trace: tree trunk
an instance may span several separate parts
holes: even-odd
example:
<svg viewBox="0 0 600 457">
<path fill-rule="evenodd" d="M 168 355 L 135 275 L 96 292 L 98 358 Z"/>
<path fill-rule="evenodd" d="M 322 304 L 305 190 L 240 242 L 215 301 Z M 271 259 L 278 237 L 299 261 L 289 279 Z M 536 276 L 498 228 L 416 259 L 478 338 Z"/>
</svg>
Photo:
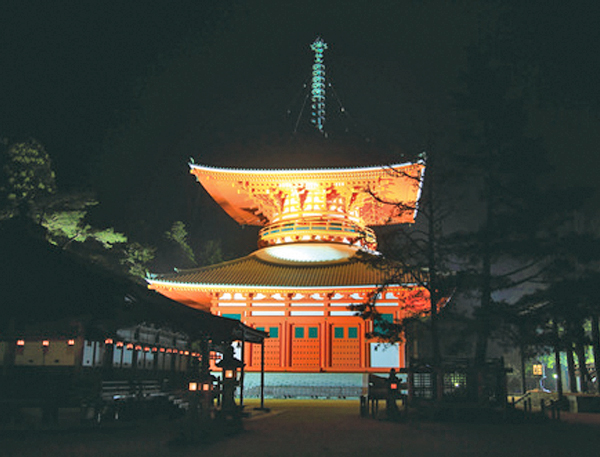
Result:
<svg viewBox="0 0 600 457">
<path fill-rule="evenodd" d="M 562 401 L 563 395 L 562 369 L 561 363 L 560 352 L 560 337 L 556 320 L 553 320 L 553 327 L 555 340 L 554 344 L 555 362 L 556 384 L 559 400 Z"/>
<path fill-rule="evenodd" d="M 478 311 L 477 322 L 478 320 L 475 360 L 476 365 L 480 367 L 484 365 L 486 359 L 487 353 L 488 340 L 490 331 L 490 321 L 491 293 L 491 254 L 489 246 L 484 246 L 483 261 L 482 282 L 480 308 Z"/>
<path fill-rule="evenodd" d="M 587 369 L 585 353 L 585 347 L 582 341 L 578 340 L 575 345 L 575 349 L 578 361 L 579 373 L 581 392 L 587 392 L 588 390 L 587 385 L 589 377 L 589 373 Z"/>
<path fill-rule="evenodd" d="M 592 344 L 594 357 L 595 375 L 596 388 L 598 393 L 600 393 L 600 381 L 598 377 L 600 370 L 600 340 L 599 319 L 597 314 L 593 314 L 591 317 L 591 324 Z"/>
<path fill-rule="evenodd" d="M 438 311 L 437 306 L 440 299 L 437 271 L 437 258 L 436 247 L 437 245 L 436 226 L 437 219 L 435 217 L 433 180 L 430 173 L 430 178 L 427 185 L 428 197 L 426 204 L 426 210 L 428 213 L 428 232 L 427 255 L 427 261 L 429 269 L 429 278 L 430 310 L 430 324 L 431 340 L 433 356 L 433 366 L 435 374 L 435 396 L 437 400 L 442 400 L 444 391 L 442 361 L 438 329 Z M 429 167 L 433 170 L 430 159 Z"/>
<path fill-rule="evenodd" d="M 519 349 L 520 353 L 521 373 L 521 375 L 522 393 L 525 394 L 527 390 L 526 381 L 526 375 L 525 371 L 526 367 L 525 361 L 524 350 L 523 346 L 521 345 Z"/>
<path fill-rule="evenodd" d="M 494 207 L 494 198 L 492 190 L 492 180 L 491 171 L 488 171 L 488 175 L 486 178 L 486 213 L 482 236 L 482 271 L 481 294 L 479 314 L 477 318 L 478 323 L 477 328 L 477 335 L 475 355 L 475 365 L 482 368 L 487 357 L 488 340 L 490 332 L 490 327 L 492 296 L 492 238 Z M 491 161 L 491 150 L 488 154 Z"/>
<path fill-rule="evenodd" d="M 565 349 L 567 358 L 568 370 L 569 384 L 569 388 L 570 392 L 575 393 L 579 392 L 578 391 L 575 370 L 575 366 L 572 345 L 570 342 L 565 345 Z"/>
</svg>

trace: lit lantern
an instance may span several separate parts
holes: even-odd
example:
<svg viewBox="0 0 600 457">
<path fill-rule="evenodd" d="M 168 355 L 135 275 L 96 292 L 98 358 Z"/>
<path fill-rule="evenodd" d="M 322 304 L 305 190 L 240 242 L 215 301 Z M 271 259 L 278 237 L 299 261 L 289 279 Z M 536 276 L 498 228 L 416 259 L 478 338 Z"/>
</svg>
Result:
<svg viewBox="0 0 600 457">
<path fill-rule="evenodd" d="M 124 343 L 122 342 L 117 342 L 116 345 L 117 348 L 122 348 L 124 345 Z"/>
<path fill-rule="evenodd" d="M 229 347 L 227 351 L 223 354 L 223 358 L 217 363 L 217 367 L 223 370 L 223 379 L 222 384 L 223 388 L 222 393 L 222 409 L 225 411 L 230 410 L 235 410 L 236 406 L 234 398 L 236 388 L 238 384 L 237 379 L 237 370 L 243 366 L 242 362 L 233 356 L 233 348 Z"/>
<path fill-rule="evenodd" d="M 188 386 L 188 390 L 191 391 L 197 391 L 198 389 L 198 383 L 196 382 L 189 382 Z"/>
<path fill-rule="evenodd" d="M 75 341 L 74 339 L 70 339 L 67 341 L 67 345 L 69 346 L 73 346 L 75 345 Z"/>
<path fill-rule="evenodd" d="M 42 346 L 45 347 L 49 347 L 50 343 L 49 340 L 43 340 L 42 342 Z"/>
<path fill-rule="evenodd" d="M 109 338 L 108 338 L 106 339 L 105 340 L 105 345 L 109 345 L 113 344 L 113 339 Z"/>
<path fill-rule="evenodd" d="M 25 345 L 25 341 L 21 339 L 19 339 L 18 341 L 17 339 L 16 345 L 22 347 Z"/>
</svg>

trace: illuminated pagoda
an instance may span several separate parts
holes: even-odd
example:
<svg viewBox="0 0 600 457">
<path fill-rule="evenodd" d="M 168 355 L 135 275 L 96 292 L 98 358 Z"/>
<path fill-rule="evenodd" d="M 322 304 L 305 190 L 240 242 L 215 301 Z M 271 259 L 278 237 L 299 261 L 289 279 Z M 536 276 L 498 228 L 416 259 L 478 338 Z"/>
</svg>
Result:
<svg viewBox="0 0 600 457">
<path fill-rule="evenodd" d="M 371 227 L 414 222 L 425 168 L 423 161 L 387 166 L 352 168 L 302 169 L 233 169 L 190 164 L 190 171 L 218 204 L 239 224 L 260 227 L 257 250 L 244 257 L 215 265 L 163 274 L 155 274 L 148 278 L 149 287 L 178 302 L 222 316 L 241 320 L 245 324 L 270 333 L 263 347 L 249 345 L 238 348 L 237 356 L 243 358 L 246 372 L 259 372 L 263 363 L 272 385 L 363 385 L 363 374 L 405 367 L 405 348 L 402 342 L 381 347 L 380 341 L 369 337 L 373 330 L 374 321 L 364 320 L 350 309 L 350 305 L 363 303 L 378 292 L 377 310 L 385 321 L 400 321 L 407 316 L 430 308 L 428 292 L 414 272 L 394 273 L 394 283 L 390 284 L 388 271 L 373 266 L 369 259 L 377 259 L 377 238 Z M 311 69 L 312 81 L 306 98 L 311 97 L 311 123 L 325 139 L 326 91 L 324 51 L 329 47 L 320 37 L 310 45 L 315 55 Z"/>
<path fill-rule="evenodd" d="M 222 316 L 239 319 L 248 326 L 267 331 L 271 337 L 265 340 L 264 363 L 266 372 L 305 373 L 355 373 L 380 372 L 405 367 L 404 343 L 397 343 L 382 348 L 379 341 L 368 337 L 375 324 L 356 315 L 348 305 L 365 302 L 388 279 L 386 271 L 372 266 L 364 257 L 378 256 L 376 234 L 370 227 L 414 222 L 425 166 L 422 161 L 389 166 L 336 169 L 269 170 L 221 168 L 190 164 L 190 171 L 218 204 L 239 224 L 259 226 L 258 249 L 245 257 L 210 266 L 155 275 L 148 279 L 149 287 L 178 302 Z M 377 310 L 387 321 L 399 321 L 408 315 L 429 308 L 429 294 L 410 272 L 399 276 L 397 283 L 387 285 L 377 300 Z M 248 345 L 242 352 L 247 371 L 261 371 L 261 348 Z"/>
</svg>

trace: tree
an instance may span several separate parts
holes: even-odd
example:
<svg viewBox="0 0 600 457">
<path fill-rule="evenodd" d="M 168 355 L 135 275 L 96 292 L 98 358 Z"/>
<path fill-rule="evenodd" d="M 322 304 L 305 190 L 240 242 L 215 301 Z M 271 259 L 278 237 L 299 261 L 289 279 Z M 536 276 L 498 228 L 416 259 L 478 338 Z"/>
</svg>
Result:
<svg viewBox="0 0 600 457">
<path fill-rule="evenodd" d="M 156 249 L 153 247 L 143 245 L 137 242 L 133 242 L 126 245 L 124 251 L 124 255 L 120 261 L 121 265 L 125 266 L 130 275 L 137 278 L 144 278 L 148 272 L 148 267 L 150 263 L 155 257 Z"/>
<path fill-rule="evenodd" d="M 94 227 L 85 220 L 90 208 L 99 204 L 92 194 L 74 192 L 69 194 L 62 194 L 49 198 L 44 199 L 40 209 L 36 204 L 33 209 L 35 216 L 47 230 L 48 241 L 66 250 L 73 243 L 84 243 L 89 240 L 93 240 L 99 243 L 106 249 L 111 249 L 114 245 L 126 243 L 129 239 L 123 233 L 117 232 L 111 227 L 101 229 Z"/>
<path fill-rule="evenodd" d="M 132 275 L 138 279 L 145 276 L 147 266 L 154 256 L 154 248 L 129 241 L 127 236 L 111 227 L 97 228 L 88 222 L 87 217 L 89 210 L 99 204 L 93 195 L 86 192 L 74 192 L 59 195 L 50 157 L 41 143 L 34 139 L 29 140 L 10 144 L 5 140 L 1 151 L 0 212 L 0 220 L 4 220 L 17 216 L 28 218 L 43 229 L 47 241 L 86 258 L 90 261 L 99 262 L 105 267 L 123 272 L 121 267 L 126 266 L 125 274 Z"/>
<path fill-rule="evenodd" d="M 597 316 L 600 311 L 597 300 L 600 289 L 600 272 L 597 260 L 600 256 L 600 238 L 596 224 L 587 223 L 576 211 L 569 217 L 564 217 L 561 224 L 547 231 L 543 248 L 545 252 L 545 268 L 536 280 L 537 291 L 524 295 L 513 307 L 507 307 L 499 318 L 507 322 L 513 329 L 518 327 L 525 328 L 530 336 L 523 344 L 539 352 L 551 347 L 555 355 L 555 365 L 557 369 L 559 394 L 562 394 L 562 379 L 560 378 L 561 352 L 566 353 L 570 390 L 576 389 L 576 369 L 578 364 L 582 390 L 586 390 L 591 377 L 586 368 L 586 349 L 591 344 L 593 348 L 594 360 L 596 367 L 600 366 L 600 341 L 597 323 Z M 574 363 L 576 354 L 578 363 Z"/>
<path fill-rule="evenodd" d="M 396 206 L 401 211 L 419 212 L 419 222 L 412 226 L 399 226 L 385 237 L 385 256 L 376 257 L 363 256 L 376 267 L 386 272 L 386 282 L 370 295 L 368 302 L 351 307 L 365 319 L 371 319 L 375 322 L 373 336 L 391 342 L 399 340 L 408 327 L 424 321 L 428 327 L 431 346 L 431 364 L 436 374 L 436 394 L 438 399 L 442 398 L 443 386 L 442 354 L 438 318 L 440 305 L 453 293 L 455 275 L 449 274 L 442 230 L 443 222 L 450 212 L 443 198 L 443 184 L 448 182 L 442 178 L 444 169 L 436 167 L 433 155 L 423 154 L 419 157 L 427 166 L 426 178 L 422 183 L 422 177 L 409 174 L 399 170 L 390 169 L 390 173 L 397 174 L 410 181 L 414 187 L 423 187 L 423 194 L 417 206 L 386 201 L 378 197 L 376 190 L 371 190 L 371 195 L 381 203 Z M 407 273 L 412 277 L 412 281 L 427 291 L 430 307 L 426 310 L 418 311 L 411 309 L 409 302 L 404 305 L 409 317 L 401 322 L 386 322 L 378 312 L 376 306 L 378 297 L 384 292 L 388 284 L 399 283 Z"/>
<path fill-rule="evenodd" d="M 171 229 L 165 232 L 165 235 L 167 239 L 175 243 L 181 250 L 185 254 L 186 260 L 190 262 L 195 265 L 196 263 L 195 255 L 193 251 L 188 242 L 188 233 L 186 229 L 185 223 L 181 221 L 175 221 L 172 225 Z"/>
<path fill-rule="evenodd" d="M 476 364 L 483 365 L 488 353 L 488 341 L 494 330 L 495 308 L 499 306 L 503 296 L 511 295 L 514 302 L 518 292 L 517 287 L 532 280 L 543 271 L 546 259 L 543 247 L 545 230 L 561 211 L 565 195 L 554 191 L 548 184 L 551 168 L 541 141 L 527 133 L 527 82 L 519 78 L 518 68 L 512 62 L 501 59 L 495 51 L 495 40 L 489 39 L 470 49 L 467 68 L 463 76 L 463 91 L 456 96 L 457 104 L 462 114 L 463 129 L 462 148 L 455 156 L 462 164 L 465 176 L 471 179 L 478 194 L 479 219 L 474 229 L 466 230 L 456 238 L 457 254 L 466 262 L 478 300 L 475 316 L 476 345 L 474 357 Z"/>
<path fill-rule="evenodd" d="M 200 254 L 201 264 L 204 266 L 213 265 L 224 261 L 225 257 L 222 248 L 222 243 L 220 239 L 215 240 L 208 240 L 202 245 L 201 256 Z"/>
<path fill-rule="evenodd" d="M 1 164 L 2 178 L 0 185 L 1 218 L 5 219 L 14 216 L 17 212 L 27 211 L 29 206 L 44 197 L 54 194 L 56 190 L 56 178 L 50 157 L 41 143 L 34 139 L 30 139 L 26 141 L 14 143 L 2 150 Z M 5 140 L 5 145 L 9 142 Z"/>
</svg>

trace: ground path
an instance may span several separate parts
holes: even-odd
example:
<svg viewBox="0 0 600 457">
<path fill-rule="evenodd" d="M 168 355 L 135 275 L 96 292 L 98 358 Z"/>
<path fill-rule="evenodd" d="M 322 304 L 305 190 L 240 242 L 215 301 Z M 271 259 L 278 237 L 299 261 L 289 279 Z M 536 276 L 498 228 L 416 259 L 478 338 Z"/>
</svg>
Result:
<svg viewBox="0 0 600 457">
<path fill-rule="evenodd" d="M 456 457 L 483 456 L 487 457 L 548 456 L 575 457 L 600 456 L 600 419 L 593 415 L 563 416 L 563 422 L 512 424 L 461 423 L 439 423 L 413 420 L 397 423 L 360 418 L 358 401 L 340 400 L 271 400 L 265 404 L 272 409 L 270 413 L 257 413 L 244 423 L 244 433 L 209 444 L 181 445 L 169 445 L 181 426 L 178 421 L 148 420 L 122 426 L 101 428 L 93 430 L 1 433 L 0 438 L 0 457 L 54 456 L 69 457 L 109 457 L 206 456 L 216 457 L 343 456 L 395 456 L 410 457 L 431 456 Z M 251 411 L 255 403 L 248 403 L 247 409 Z"/>
</svg>

